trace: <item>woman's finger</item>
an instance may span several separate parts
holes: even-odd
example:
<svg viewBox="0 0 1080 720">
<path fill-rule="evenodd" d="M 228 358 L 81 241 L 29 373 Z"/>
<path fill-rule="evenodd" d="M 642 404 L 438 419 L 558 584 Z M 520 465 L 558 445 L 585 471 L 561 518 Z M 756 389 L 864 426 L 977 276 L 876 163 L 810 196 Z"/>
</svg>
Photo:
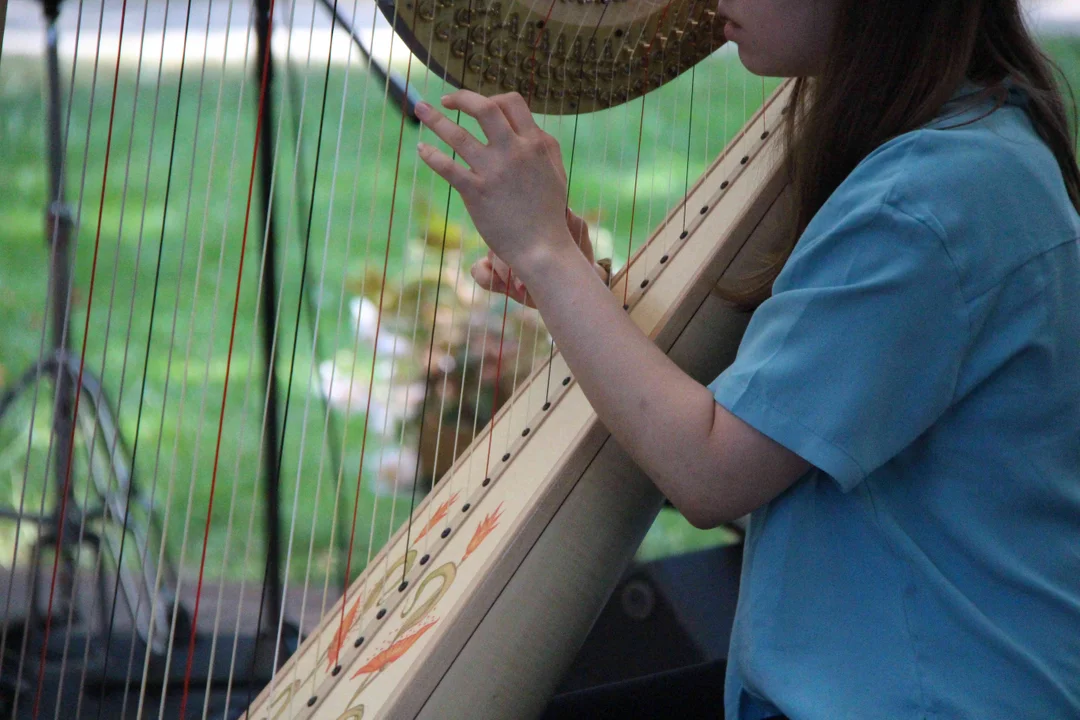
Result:
<svg viewBox="0 0 1080 720">
<path fill-rule="evenodd" d="M 512 289 L 508 289 L 505 279 L 496 275 L 489 258 L 481 258 L 474 263 L 470 270 L 472 276 L 479 286 L 484 289 L 497 294 L 509 295 L 513 299 L 530 307 L 536 307 L 529 296 L 525 287 L 516 283 Z"/>
<path fill-rule="evenodd" d="M 538 128 L 534 117 L 525 100 L 518 92 L 496 95 L 491 98 L 500 108 L 514 130 L 520 134 Z"/>
<path fill-rule="evenodd" d="M 460 90 L 443 97 L 442 102 L 443 106 L 448 109 L 458 110 L 476 119 L 488 140 L 492 144 L 501 145 L 508 141 L 514 131 L 500 106 L 491 99 L 470 90 Z"/>
<path fill-rule="evenodd" d="M 465 129 L 450 120 L 437 109 L 425 102 L 416 104 L 415 111 L 417 118 L 461 157 L 467 163 L 472 166 L 479 162 L 485 146 Z"/>
<path fill-rule="evenodd" d="M 421 159 L 435 172 L 461 193 L 465 192 L 469 189 L 472 179 L 471 172 L 466 168 L 455 162 L 443 152 L 425 143 L 418 143 L 418 153 Z"/>
<path fill-rule="evenodd" d="M 486 290 L 490 290 L 494 274 L 490 262 L 485 258 L 481 258 L 474 263 L 470 269 L 471 275 L 480 287 Z"/>
<path fill-rule="evenodd" d="M 492 255 L 492 259 L 491 262 L 495 275 L 504 282 L 506 282 L 510 280 L 512 274 L 509 265 L 496 255 Z"/>
</svg>

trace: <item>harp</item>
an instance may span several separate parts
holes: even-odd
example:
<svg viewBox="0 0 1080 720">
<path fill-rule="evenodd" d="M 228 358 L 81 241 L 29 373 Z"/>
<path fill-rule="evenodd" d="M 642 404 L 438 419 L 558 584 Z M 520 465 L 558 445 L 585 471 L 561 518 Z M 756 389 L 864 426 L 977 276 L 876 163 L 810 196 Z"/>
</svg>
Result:
<svg viewBox="0 0 1080 720">
<path fill-rule="evenodd" d="M 0 419 L 23 448 L 12 488 L 0 648 L 0 708 L 16 717 L 102 714 L 109 695 L 123 698 L 111 717 L 379 718 L 528 717 L 538 715 L 660 507 L 661 496 L 605 431 L 557 350 L 528 311 L 476 294 L 461 270 L 469 249 L 451 220 L 461 209 L 406 157 L 410 102 L 460 85 L 484 92 L 520 91 L 567 150 L 571 207 L 609 204 L 620 265 L 610 285 L 638 326 L 694 376 L 707 382 L 731 360 L 747 319 L 712 292 L 716 285 L 755 269 L 784 235 L 784 179 L 776 140 L 790 90 L 743 82 L 733 91 L 728 57 L 723 84 L 693 69 L 722 45 L 722 22 L 708 2 L 399 0 L 368 8 L 344 1 L 312 4 L 164 1 L 158 6 L 69 2 L 71 46 L 58 44 L 59 3 L 22 4 L 45 12 L 48 100 L 52 169 L 46 225 L 52 321 L 35 324 L 40 354 L 3 396 Z M 616 152 L 634 186 L 614 199 L 579 189 L 591 152 Z M 717 128 L 693 114 L 699 83 L 721 87 L 742 127 L 718 156 Z M 394 290 L 390 259 L 411 233 L 426 234 L 414 263 L 435 272 Z M 377 140 L 342 151 L 347 112 L 377 128 Z M 23 71 L 30 61 L 11 56 L 17 25 L 7 17 L 0 77 Z M 252 559 L 258 493 L 266 493 L 266 563 Z M 487 397 L 490 419 L 462 427 L 465 391 Z M 450 346 L 460 337 L 486 347 L 455 377 Z M 156 358 L 173 384 L 156 405 L 145 392 Z M 412 489 L 369 490 L 376 462 Z M 657 155 L 667 152 L 666 175 L 641 155 L 649 116 Z M 165 432 L 168 419 L 198 414 L 188 458 L 180 428 Z M 138 212 L 107 203 L 143 183 Z M 78 195 L 66 214 L 65 170 L 79 173 Z M 333 207 L 336 187 L 356 187 L 348 213 Z M 258 611 L 253 641 L 240 632 L 244 605 Z M 441 405 L 431 423 L 424 409 L 457 394 L 456 419 Z M 343 547 L 341 568 L 314 553 L 337 542 Z M 360 64 L 376 73 L 359 92 L 348 87 Z M 337 324 L 331 351 L 320 347 L 320 325 Z M 283 490 L 292 491 L 290 518 L 277 517 Z M 134 73 L 134 98 L 122 97 L 123 73 Z M 163 261 L 176 275 L 172 292 L 161 285 Z M 430 214 L 427 230 L 416 230 L 414 209 Z M 214 28 L 224 24 L 223 49 L 212 51 Z M 232 98 L 227 73 L 246 78 Z M 244 102 L 254 111 L 250 128 L 241 127 Z M 395 421 L 390 398 L 406 387 Z M 231 561 L 245 580 L 225 583 Z M 144 173 L 131 174 L 142 142 Z M 214 545 L 211 528 L 223 524 L 229 531 Z M 206 243 L 215 213 L 220 241 Z M 146 228 L 148 202 L 162 207 Z M 465 244 L 455 267 L 447 253 Z"/>
</svg>

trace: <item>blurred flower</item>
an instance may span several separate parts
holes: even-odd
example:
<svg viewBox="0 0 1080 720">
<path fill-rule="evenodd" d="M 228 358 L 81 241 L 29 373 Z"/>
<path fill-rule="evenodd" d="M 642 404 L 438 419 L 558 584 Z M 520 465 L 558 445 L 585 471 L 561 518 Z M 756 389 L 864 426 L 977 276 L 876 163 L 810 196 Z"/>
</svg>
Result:
<svg viewBox="0 0 1080 720">
<path fill-rule="evenodd" d="M 467 270 L 484 251 L 479 236 L 454 223 L 444 224 L 444 214 L 430 214 L 428 225 L 408 247 L 403 276 L 393 280 L 371 269 L 351 274 L 347 290 L 357 294 L 348 302 L 357 338 L 369 345 L 378 342 L 370 365 L 360 369 L 349 351 L 319 365 L 322 389 L 333 407 L 362 413 L 368 402 L 369 384 L 374 380 L 369 415 L 369 430 L 390 444 L 383 449 L 375 471 L 375 491 L 381 494 L 408 491 L 418 482 L 426 488 L 447 470 L 473 439 L 473 429 L 480 430 L 512 396 L 515 389 L 547 358 L 551 343 L 536 311 L 478 289 Z M 611 240 L 593 227 L 593 239 Z"/>
<path fill-rule="evenodd" d="M 375 352 L 380 355 L 389 354 L 393 356 L 408 356 L 412 354 L 413 350 L 411 342 L 407 338 L 394 334 L 386 325 L 378 322 L 379 314 L 378 307 L 364 296 L 350 299 L 349 307 L 353 322 L 353 326 L 357 334 L 362 340 L 373 343 L 378 339 Z"/>
<path fill-rule="evenodd" d="M 376 471 L 374 490 L 378 495 L 390 495 L 411 490 L 416 481 L 417 461 L 417 454 L 415 450 L 405 447 L 392 447 L 384 449 L 380 456 L 379 464 Z"/>
</svg>

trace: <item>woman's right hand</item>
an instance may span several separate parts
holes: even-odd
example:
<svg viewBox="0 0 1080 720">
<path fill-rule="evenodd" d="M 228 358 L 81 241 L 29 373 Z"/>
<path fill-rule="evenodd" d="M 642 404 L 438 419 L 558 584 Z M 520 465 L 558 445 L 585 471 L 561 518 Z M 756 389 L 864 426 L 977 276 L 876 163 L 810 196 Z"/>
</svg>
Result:
<svg viewBox="0 0 1080 720">
<path fill-rule="evenodd" d="M 471 269 L 472 276 L 481 287 L 492 292 L 506 295 L 524 305 L 536 308 L 525 286 L 506 263 L 489 250 L 486 256 L 476 261 Z M 595 262 L 594 252 L 585 220 L 567 208 L 566 222 L 569 230 L 582 252 L 594 267 L 601 278 L 608 281 L 608 273 L 606 269 Z M 508 288 L 508 280 L 512 286 Z"/>
</svg>

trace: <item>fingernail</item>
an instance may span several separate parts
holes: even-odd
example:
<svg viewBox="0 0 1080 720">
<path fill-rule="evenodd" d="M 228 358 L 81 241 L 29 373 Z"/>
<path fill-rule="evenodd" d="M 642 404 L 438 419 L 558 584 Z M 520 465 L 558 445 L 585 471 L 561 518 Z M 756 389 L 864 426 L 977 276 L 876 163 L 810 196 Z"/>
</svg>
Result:
<svg viewBox="0 0 1080 720">
<path fill-rule="evenodd" d="M 441 102 L 444 106 L 450 97 L 448 93 L 447 95 L 443 95 L 441 98 Z"/>
<path fill-rule="evenodd" d="M 421 101 L 415 105 L 415 112 L 418 117 L 424 116 L 428 114 L 432 108 L 430 104 L 424 101 Z"/>
<path fill-rule="evenodd" d="M 424 154 L 430 147 L 430 146 L 420 141 L 417 145 L 417 150 L 419 154 Z"/>
</svg>

